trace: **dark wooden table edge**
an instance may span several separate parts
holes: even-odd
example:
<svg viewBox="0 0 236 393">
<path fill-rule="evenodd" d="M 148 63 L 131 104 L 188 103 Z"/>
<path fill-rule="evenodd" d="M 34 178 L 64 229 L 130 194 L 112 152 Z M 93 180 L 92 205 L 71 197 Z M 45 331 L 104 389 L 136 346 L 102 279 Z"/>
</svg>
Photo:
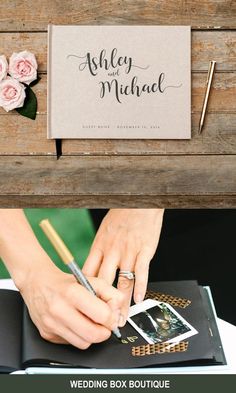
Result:
<svg viewBox="0 0 236 393">
<path fill-rule="evenodd" d="M 236 208 L 236 194 L 230 195 L 168 195 L 116 195 L 0 195 L 0 208 L 42 208 L 46 207 L 69 208 L 67 207 L 76 208 L 197 208 Z"/>
</svg>

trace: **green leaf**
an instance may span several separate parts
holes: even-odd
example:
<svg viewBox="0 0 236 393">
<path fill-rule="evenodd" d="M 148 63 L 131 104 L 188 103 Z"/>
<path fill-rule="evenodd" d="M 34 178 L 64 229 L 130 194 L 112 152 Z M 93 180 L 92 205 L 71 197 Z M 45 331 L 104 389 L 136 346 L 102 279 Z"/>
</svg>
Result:
<svg viewBox="0 0 236 393">
<path fill-rule="evenodd" d="M 31 87 L 37 84 L 41 79 L 41 77 L 37 76 L 37 79 L 31 82 L 29 86 Z"/>
<path fill-rule="evenodd" d="M 19 108 L 16 108 L 16 110 L 20 115 L 24 116 L 33 120 L 35 120 L 36 116 L 37 108 L 37 99 L 32 89 L 29 86 L 25 89 L 26 95 L 25 101 L 23 107 Z"/>
</svg>

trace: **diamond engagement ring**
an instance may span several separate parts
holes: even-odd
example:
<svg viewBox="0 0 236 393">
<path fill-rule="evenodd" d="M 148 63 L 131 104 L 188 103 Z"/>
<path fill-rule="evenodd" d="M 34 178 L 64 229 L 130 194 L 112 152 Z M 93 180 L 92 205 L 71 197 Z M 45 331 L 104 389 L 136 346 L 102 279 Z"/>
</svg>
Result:
<svg viewBox="0 0 236 393">
<path fill-rule="evenodd" d="M 130 271 L 120 270 L 119 272 L 119 276 L 124 277 L 130 280 L 134 280 L 135 278 L 135 273 Z"/>
</svg>

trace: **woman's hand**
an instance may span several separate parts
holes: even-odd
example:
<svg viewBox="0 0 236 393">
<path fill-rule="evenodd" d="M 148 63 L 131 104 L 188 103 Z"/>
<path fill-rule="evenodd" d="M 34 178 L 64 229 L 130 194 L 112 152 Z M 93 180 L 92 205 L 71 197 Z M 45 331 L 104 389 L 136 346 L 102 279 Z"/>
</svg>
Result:
<svg viewBox="0 0 236 393">
<path fill-rule="evenodd" d="M 93 343 L 98 343 L 108 339 L 111 335 L 111 331 L 118 326 L 123 296 L 118 290 L 107 284 L 104 280 L 96 278 L 88 278 L 97 293 L 98 298 L 92 294 L 78 283 L 72 275 L 64 273 L 55 267 L 50 265 L 44 271 L 37 274 L 31 274 L 21 290 L 21 293 L 28 308 L 32 320 L 38 329 L 42 337 L 47 340 L 56 343 L 69 343 L 81 349 L 86 349 Z"/>
<path fill-rule="evenodd" d="M 106 340 L 110 335 L 112 330 L 118 326 L 118 321 L 124 298 L 122 293 L 101 279 L 89 279 L 96 292 L 98 297 L 93 295 L 78 283 L 72 275 L 64 273 L 56 267 L 38 242 L 22 210 L 18 209 L 0 209 L 0 254 L 14 281 L 21 293 L 29 310 L 30 316 L 44 339 L 57 343 L 69 343 L 81 349 L 88 348 L 90 344 Z"/>
<path fill-rule="evenodd" d="M 84 273 L 90 276 L 97 276 L 105 279 L 107 283 L 112 284 L 115 278 L 117 269 L 128 271 L 135 272 L 135 281 L 120 276 L 118 282 L 118 288 L 122 291 L 125 296 L 125 302 L 121 312 L 124 318 L 120 325 L 121 326 L 125 324 L 134 288 L 134 301 L 137 303 L 143 300 L 145 295 L 148 279 L 149 264 L 156 250 L 159 240 L 162 224 L 164 209 L 111 209 L 107 214 L 101 224 L 95 238 L 88 257 L 83 268 Z"/>
</svg>

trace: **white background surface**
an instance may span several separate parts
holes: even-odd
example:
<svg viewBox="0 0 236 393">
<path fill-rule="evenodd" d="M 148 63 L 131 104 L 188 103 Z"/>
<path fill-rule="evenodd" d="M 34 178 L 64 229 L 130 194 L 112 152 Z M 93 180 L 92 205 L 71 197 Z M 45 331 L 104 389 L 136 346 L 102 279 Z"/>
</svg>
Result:
<svg viewBox="0 0 236 393">
<path fill-rule="evenodd" d="M 236 326 L 229 323 L 218 318 L 218 325 L 224 350 L 228 365 L 224 368 L 216 366 L 210 367 L 200 368 L 196 368 L 192 367 L 187 369 L 185 368 L 168 369 L 160 368 L 145 369 L 145 371 L 140 370 L 142 374 L 153 373 L 167 374 L 176 373 L 189 373 L 193 374 L 197 373 L 202 374 L 236 374 Z M 70 370 L 70 373 L 92 374 L 105 374 L 109 373 L 116 374 L 128 374 L 137 373 L 137 369 L 133 370 L 97 370 L 79 369 L 74 371 Z M 0 280 L 0 289 L 16 289 L 12 280 L 8 279 Z M 44 369 L 44 372 L 52 373 L 52 369 Z M 68 369 L 64 371 L 68 374 Z M 62 374 L 63 369 L 59 370 Z"/>
</svg>

